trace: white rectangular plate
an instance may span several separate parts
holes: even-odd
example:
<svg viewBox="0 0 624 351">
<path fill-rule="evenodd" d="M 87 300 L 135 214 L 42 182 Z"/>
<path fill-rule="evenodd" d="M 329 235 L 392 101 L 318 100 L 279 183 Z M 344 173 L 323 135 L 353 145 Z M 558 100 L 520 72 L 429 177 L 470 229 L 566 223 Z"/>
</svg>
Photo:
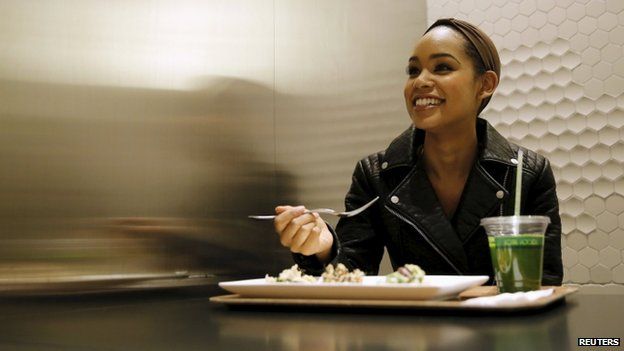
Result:
<svg viewBox="0 0 624 351">
<path fill-rule="evenodd" d="M 488 276 L 463 276 L 441 275 L 426 275 L 422 283 L 394 284 L 385 283 L 385 276 L 366 276 L 362 283 L 272 283 L 266 282 L 264 278 L 224 282 L 219 283 L 219 286 L 233 293 L 246 297 L 283 298 L 314 299 L 355 299 L 378 300 L 431 300 L 448 298 L 454 296 L 463 291 L 472 287 L 481 285 L 488 280 Z"/>
</svg>

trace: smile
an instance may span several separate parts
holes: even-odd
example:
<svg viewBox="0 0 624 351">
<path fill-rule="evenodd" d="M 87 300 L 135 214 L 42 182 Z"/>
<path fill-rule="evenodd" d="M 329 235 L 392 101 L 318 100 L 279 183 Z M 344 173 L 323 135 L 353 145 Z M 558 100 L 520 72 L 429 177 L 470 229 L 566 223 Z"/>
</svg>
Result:
<svg viewBox="0 0 624 351">
<path fill-rule="evenodd" d="M 430 106 L 435 106 L 440 105 L 443 101 L 443 100 L 435 98 L 418 98 L 414 101 L 414 105 L 419 107 Z"/>
</svg>

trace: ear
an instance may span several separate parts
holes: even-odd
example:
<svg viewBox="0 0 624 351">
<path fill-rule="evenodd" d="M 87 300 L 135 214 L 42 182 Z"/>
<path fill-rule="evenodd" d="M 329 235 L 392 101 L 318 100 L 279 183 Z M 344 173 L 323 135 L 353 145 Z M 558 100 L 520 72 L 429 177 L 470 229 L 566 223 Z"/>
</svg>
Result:
<svg viewBox="0 0 624 351">
<path fill-rule="evenodd" d="M 490 70 L 485 72 L 480 78 L 481 80 L 481 88 L 478 95 L 481 100 L 492 96 L 497 87 L 499 82 L 499 78 L 495 72 Z"/>
</svg>

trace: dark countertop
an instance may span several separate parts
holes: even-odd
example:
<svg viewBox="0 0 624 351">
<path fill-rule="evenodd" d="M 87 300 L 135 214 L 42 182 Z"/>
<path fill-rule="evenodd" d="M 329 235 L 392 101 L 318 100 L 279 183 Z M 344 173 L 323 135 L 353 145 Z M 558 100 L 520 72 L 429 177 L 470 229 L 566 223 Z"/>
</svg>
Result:
<svg viewBox="0 0 624 351">
<path fill-rule="evenodd" d="M 567 297 L 567 302 L 536 313 L 499 315 L 436 313 L 432 311 L 413 311 L 406 313 L 345 310 L 309 310 L 305 311 L 232 309 L 208 301 L 209 296 L 225 293 L 213 286 L 203 288 L 141 293 L 62 297 L 0 299 L 0 350 L 308 350 L 321 351 L 344 350 L 520 350 L 585 350 L 589 348 L 576 346 L 578 337 L 624 337 L 624 314 L 621 307 L 624 295 L 589 295 L 577 293 Z M 601 347 L 600 350 L 624 350 L 620 347 Z"/>
</svg>

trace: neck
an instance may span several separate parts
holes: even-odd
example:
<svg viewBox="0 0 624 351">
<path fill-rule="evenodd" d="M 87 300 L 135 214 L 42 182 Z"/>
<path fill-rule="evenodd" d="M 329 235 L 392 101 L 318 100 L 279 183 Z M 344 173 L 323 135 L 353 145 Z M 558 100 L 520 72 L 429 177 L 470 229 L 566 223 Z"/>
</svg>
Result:
<svg viewBox="0 0 624 351">
<path fill-rule="evenodd" d="M 461 178 L 466 178 L 470 171 L 477 155 L 477 137 L 475 125 L 473 123 L 471 127 L 463 127 L 453 131 L 446 131 L 441 133 L 431 132 L 426 132 L 423 148 L 423 155 L 425 162 L 425 168 L 429 176 L 438 179 Z"/>
</svg>

